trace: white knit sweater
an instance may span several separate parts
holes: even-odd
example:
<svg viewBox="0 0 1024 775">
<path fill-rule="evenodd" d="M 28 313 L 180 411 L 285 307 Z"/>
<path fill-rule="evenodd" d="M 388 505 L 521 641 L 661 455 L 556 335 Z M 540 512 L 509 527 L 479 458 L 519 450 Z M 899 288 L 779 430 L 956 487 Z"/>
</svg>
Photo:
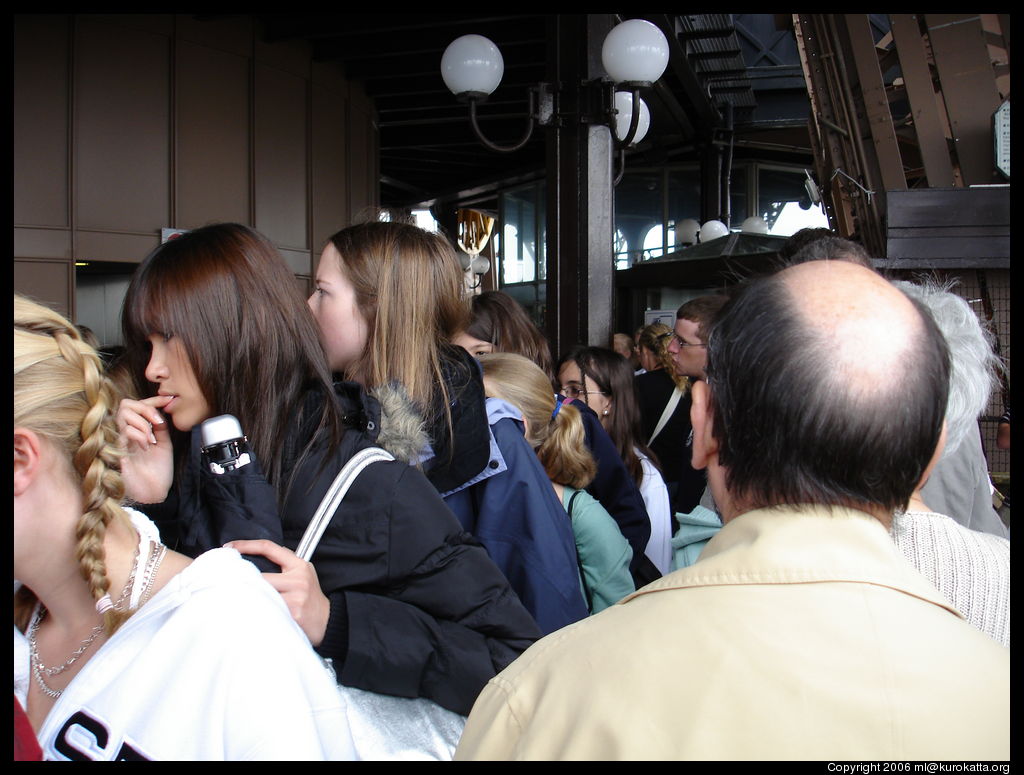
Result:
<svg viewBox="0 0 1024 775">
<path fill-rule="evenodd" d="M 956 606 L 968 621 L 1006 647 L 1010 646 L 1010 553 L 1009 540 L 965 528 L 946 515 L 922 510 L 894 514 L 892 532 L 893 539 L 903 555 Z"/>
</svg>

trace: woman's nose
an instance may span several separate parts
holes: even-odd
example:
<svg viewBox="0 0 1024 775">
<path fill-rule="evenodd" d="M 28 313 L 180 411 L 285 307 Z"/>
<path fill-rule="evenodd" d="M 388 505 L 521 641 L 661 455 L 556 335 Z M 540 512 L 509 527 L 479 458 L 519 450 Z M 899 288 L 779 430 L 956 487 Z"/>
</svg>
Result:
<svg viewBox="0 0 1024 775">
<path fill-rule="evenodd" d="M 147 380 L 155 383 L 167 378 L 167 371 L 163 360 L 158 358 L 157 354 L 155 350 L 152 354 L 145 370 L 145 375 Z"/>
</svg>

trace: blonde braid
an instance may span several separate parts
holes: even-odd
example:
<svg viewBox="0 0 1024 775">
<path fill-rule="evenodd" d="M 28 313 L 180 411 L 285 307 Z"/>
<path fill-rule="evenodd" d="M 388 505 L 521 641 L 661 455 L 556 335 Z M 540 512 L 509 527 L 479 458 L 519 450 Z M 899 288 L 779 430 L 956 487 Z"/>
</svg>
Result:
<svg viewBox="0 0 1024 775">
<path fill-rule="evenodd" d="M 81 482 L 83 511 L 76 528 L 76 559 L 93 598 L 97 601 L 109 592 L 104 544 L 107 527 L 113 519 L 128 519 L 119 504 L 124 496 L 124 484 L 120 474 L 120 452 L 114 415 L 117 393 L 104 373 L 97 352 L 85 342 L 76 328 L 52 310 L 15 296 L 15 422 L 33 428 L 64 447 Z M 105 629 L 111 634 L 129 617 L 126 612 L 110 610 L 104 616 Z"/>
</svg>

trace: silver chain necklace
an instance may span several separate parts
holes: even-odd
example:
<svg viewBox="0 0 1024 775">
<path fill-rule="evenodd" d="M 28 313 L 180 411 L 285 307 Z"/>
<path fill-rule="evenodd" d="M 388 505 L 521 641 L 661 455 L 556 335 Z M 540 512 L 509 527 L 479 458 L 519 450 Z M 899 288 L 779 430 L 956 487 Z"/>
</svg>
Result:
<svg viewBox="0 0 1024 775">
<path fill-rule="evenodd" d="M 41 603 L 37 608 L 27 633 L 27 638 L 29 645 L 31 671 L 41 691 L 48 696 L 55 699 L 61 696 L 63 689 L 54 689 L 47 685 L 44 675 L 48 677 L 59 675 L 71 667 L 89 648 L 104 629 L 103 624 L 97 625 L 65 662 L 57 666 L 47 667 L 42 663 L 38 653 L 37 638 L 37 630 L 46 613 L 45 608 Z M 125 602 L 132 591 L 139 563 L 140 543 L 136 547 L 130 572 L 127 582 L 114 606 L 114 610 L 123 610 Z M 151 543 L 144 574 L 145 587 L 151 587 L 159 561 L 154 562 L 154 558 L 158 557 L 162 560 L 163 552 L 154 550 Z M 166 550 L 162 544 L 158 548 Z"/>
</svg>

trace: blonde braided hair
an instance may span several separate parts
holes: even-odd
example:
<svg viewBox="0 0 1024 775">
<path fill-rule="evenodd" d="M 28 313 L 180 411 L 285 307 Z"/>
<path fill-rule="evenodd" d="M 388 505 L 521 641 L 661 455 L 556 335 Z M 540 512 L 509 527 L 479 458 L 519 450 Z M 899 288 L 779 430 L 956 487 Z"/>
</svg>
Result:
<svg viewBox="0 0 1024 775">
<path fill-rule="evenodd" d="M 96 351 L 83 340 L 78 330 L 62 316 L 48 308 L 14 294 L 14 426 L 31 429 L 65 453 L 69 466 L 81 487 L 83 512 L 76 526 L 76 559 L 93 598 L 97 601 L 109 592 L 104 542 L 108 525 L 115 519 L 129 522 L 120 504 L 124 496 L 124 485 L 120 471 L 120 451 L 114 413 L 116 409 L 116 390 L 104 373 L 102 363 Z M 35 594 L 23 587 L 15 601 L 16 623 L 25 622 L 35 604 Z M 110 610 L 104 616 L 104 627 L 110 635 L 128 618 L 129 612 Z"/>
</svg>

